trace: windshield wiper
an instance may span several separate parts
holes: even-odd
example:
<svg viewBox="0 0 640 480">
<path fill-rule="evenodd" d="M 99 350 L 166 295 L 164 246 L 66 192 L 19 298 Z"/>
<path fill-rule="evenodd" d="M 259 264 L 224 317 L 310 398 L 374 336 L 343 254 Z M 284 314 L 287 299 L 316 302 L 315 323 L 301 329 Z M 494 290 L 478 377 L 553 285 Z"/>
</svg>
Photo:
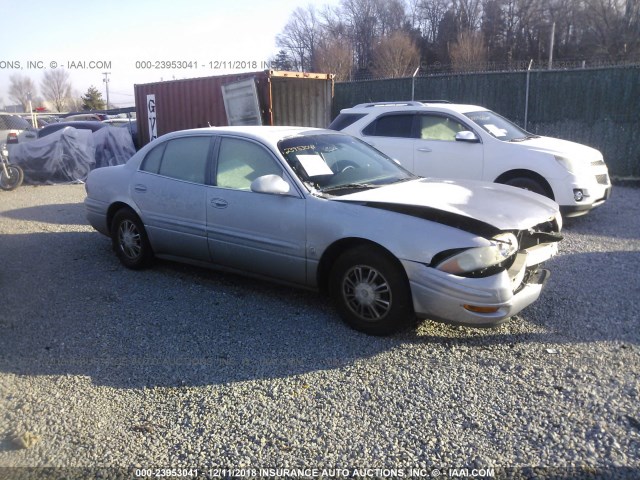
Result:
<svg viewBox="0 0 640 480">
<path fill-rule="evenodd" d="M 529 134 L 524 137 L 520 137 L 514 138 L 509 140 L 509 142 L 520 142 L 536 138 L 540 138 L 540 136 L 539 135 Z"/>
<path fill-rule="evenodd" d="M 376 188 L 381 185 L 368 184 L 364 183 L 352 183 L 350 184 L 346 184 L 326 187 L 318 190 L 323 193 L 339 190 L 346 189 L 365 189 Z"/>
<path fill-rule="evenodd" d="M 391 183 L 392 184 L 402 183 L 404 182 L 416 180 L 420 178 L 422 178 L 418 176 L 414 176 L 412 177 L 408 177 L 399 179 Z"/>
</svg>

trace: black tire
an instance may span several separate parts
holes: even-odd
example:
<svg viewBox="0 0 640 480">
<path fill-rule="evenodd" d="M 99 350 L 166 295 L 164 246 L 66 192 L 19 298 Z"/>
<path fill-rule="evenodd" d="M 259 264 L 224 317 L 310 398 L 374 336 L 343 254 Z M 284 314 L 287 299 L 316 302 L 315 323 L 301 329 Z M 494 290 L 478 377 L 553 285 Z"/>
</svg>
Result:
<svg viewBox="0 0 640 480">
<path fill-rule="evenodd" d="M 22 184 L 24 179 L 24 175 L 23 171 L 19 166 L 15 165 L 11 165 L 7 164 L 6 167 L 7 174 L 5 174 L 4 168 L 0 168 L 0 189 L 7 191 L 13 190 L 17 188 Z"/>
<path fill-rule="evenodd" d="M 515 177 L 504 182 L 504 184 L 531 191 L 549 198 L 548 192 L 540 182 L 532 178 L 528 177 Z"/>
<path fill-rule="evenodd" d="M 153 257 L 153 253 L 144 227 L 138 216 L 131 209 L 125 208 L 118 211 L 114 217 L 111 226 L 111 235 L 113 248 L 121 263 L 128 268 L 133 269 L 141 269 L 149 266 Z"/>
<path fill-rule="evenodd" d="M 347 324 L 358 331 L 373 335 L 389 335 L 406 327 L 414 316 L 411 293 L 405 273 L 401 265 L 392 257 L 382 249 L 367 245 L 363 245 L 347 251 L 341 255 L 333 265 L 330 275 L 329 293 L 340 315 Z"/>
</svg>

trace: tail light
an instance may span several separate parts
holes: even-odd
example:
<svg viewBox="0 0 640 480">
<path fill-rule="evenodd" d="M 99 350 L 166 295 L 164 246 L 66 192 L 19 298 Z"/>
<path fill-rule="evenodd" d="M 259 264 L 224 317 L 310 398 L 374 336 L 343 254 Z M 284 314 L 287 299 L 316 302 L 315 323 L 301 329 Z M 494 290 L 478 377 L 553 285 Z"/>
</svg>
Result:
<svg viewBox="0 0 640 480">
<path fill-rule="evenodd" d="M 18 143 L 18 134 L 15 132 L 9 132 L 7 135 L 6 143 L 9 144 L 14 144 Z"/>
</svg>

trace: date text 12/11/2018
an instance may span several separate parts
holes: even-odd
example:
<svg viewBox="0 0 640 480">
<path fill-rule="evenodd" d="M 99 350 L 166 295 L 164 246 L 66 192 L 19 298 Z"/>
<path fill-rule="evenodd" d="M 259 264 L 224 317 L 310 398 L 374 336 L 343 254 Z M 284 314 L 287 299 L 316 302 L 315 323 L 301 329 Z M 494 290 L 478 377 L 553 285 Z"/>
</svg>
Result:
<svg viewBox="0 0 640 480">
<path fill-rule="evenodd" d="M 258 69 L 262 70 L 271 68 L 271 61 L 243 60 L 210 60 L 205 62 L 189 60 L 139 60 L 135 62 L 135 69 L 151 69 L 149 70 L 174 69 L 231 70 Z"/>
</svg>

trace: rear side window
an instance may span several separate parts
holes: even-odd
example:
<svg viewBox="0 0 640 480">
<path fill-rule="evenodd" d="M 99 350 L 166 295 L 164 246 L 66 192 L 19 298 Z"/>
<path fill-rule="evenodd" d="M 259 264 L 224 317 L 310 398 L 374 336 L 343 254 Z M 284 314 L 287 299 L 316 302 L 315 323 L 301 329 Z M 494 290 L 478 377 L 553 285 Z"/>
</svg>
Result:
<svg viewBox="0 0 640 480">
<path fill-rule="evenodd" d="M 333 130 L 340 131 L 354 123 L 364 117 L 367 114 L 342 113 L 341 112 L 333 121 L 328 127 L 328 128 Z"/>
<path fill-rule="evenodd" d="M 403 138 L 413 138 L 412 130 L 414 114 L 400 114 L 398 115 L 386 115 L 379 117 L 370 124 L 363 130 L 363 134 L 371 136 L 398 137 Z"/>
<path fill-rule="evenodd" d="M 150 151 L 145 158 L 140 168 L 141 170 L 152 173 L 158 173 L 159 171 L 161 161 L 163 152 L 166 145 L 167 144 L 163 143 Z"/>
<path fill-rule="evenodd" d="M 207 165 L 209 156 L 210 136 L 188 137 L 171 140 L 151 150 L 144 160 L 141 170 L 180 180 L 204 184 L 206 180 Z"/>
</svg>

